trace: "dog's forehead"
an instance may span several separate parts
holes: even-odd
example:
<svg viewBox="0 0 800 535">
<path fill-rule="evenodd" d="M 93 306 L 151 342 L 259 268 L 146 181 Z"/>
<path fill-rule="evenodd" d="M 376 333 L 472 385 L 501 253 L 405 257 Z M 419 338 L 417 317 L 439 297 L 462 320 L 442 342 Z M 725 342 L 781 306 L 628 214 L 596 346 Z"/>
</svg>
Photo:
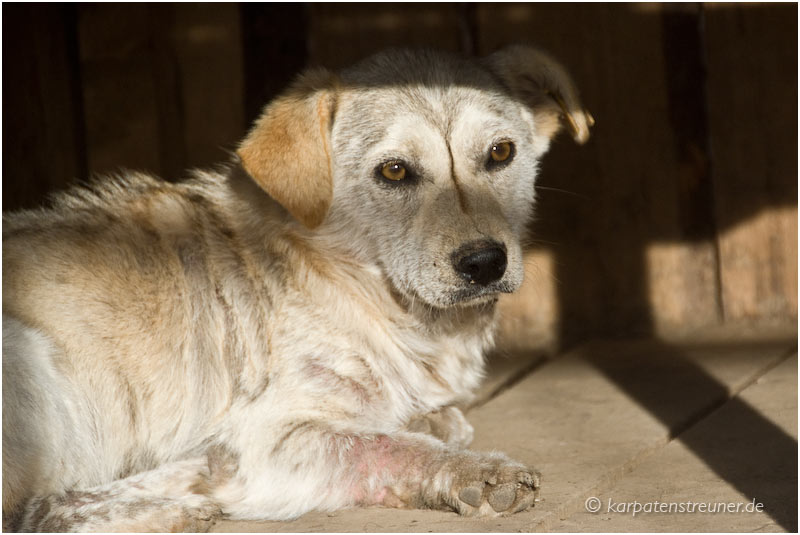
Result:
<svg viewBox="0 0 800 535">
<path fill-rule="evenodd" d="M 518 104 L 492 74 L 474 61 L 439 52 L 418 52 L 395 50 L 376 55 L 343 72 L 339 109 L 336 121 L 341 129 L 347 131 L 349 138 L 357 137 L 374 140 L 382 138 L 390 131 L 413 129 L 417 126 L 428 125 L 447 138 L 454 127 L 467 122 L 472 128 L 480 128 L 480 124 L 490 129 L 496 123 L 512 124 L 518 120 Z"/>
<path fill-rule="evenodd" d="M 451 125 L 467 114 L 488 119 L 495 117 L 504 117 L 513 113 L 516 109 L 516 104 L 511 99 L 500 93 L 489 93 L 475 88 L 462 86 L 436 87 L 421 85 L 396 86 L 353 90 L 344 104 L 363 119 L 368 118 L 376 122 L 385 124 L 403 118 L 415 117 L 419 121 L 437 125 L 446 130 L 446 125 Z"/>
<path fill-rule="evenodd" d="M 372 151 L 384 152 L 403 149 L 408 150 L 414 147 L 425 152 L 448 146 L 452 143 L 469 144 L 484 142 L 488 131 L 507 130 L 514 125 L 521 126 L 515 101 L 496 95 L 486 94 L 475 88 L 467 87 L 435 87 L 419 86 L 387 87 L 355 90 L 342 104 L 334 122 L 334 144 L 343 144 L 360 154 Z"/>
</svg>

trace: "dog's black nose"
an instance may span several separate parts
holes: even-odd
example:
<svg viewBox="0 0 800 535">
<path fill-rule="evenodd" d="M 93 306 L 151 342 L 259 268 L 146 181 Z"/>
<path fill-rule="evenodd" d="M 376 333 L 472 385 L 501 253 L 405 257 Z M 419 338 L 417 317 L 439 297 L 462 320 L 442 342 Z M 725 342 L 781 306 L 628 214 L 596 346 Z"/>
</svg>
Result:
<svg viewBox="0 0 800 535">
<path fill-rule="evenodd" d="M 501 278 L 505 272 L 507 265 L 506 249 L 502 244 L 492 241 L 480 241 L 466 244 L 458 249 L 452 256 L 452 263 L 455 270 L 463 279 L 471 284 L 485 286 Z"/>
</svg>

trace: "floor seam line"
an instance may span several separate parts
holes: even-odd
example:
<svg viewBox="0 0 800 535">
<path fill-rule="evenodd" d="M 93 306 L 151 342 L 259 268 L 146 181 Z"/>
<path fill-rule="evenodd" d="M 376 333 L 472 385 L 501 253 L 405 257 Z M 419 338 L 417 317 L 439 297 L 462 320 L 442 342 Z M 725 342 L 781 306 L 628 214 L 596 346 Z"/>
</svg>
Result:
<svg viewBox="0 0 800 535">
<path fill-rule="evenodd" d="M 728 403 L 740 395 L 745 389 L 754 384 L 762 377 L 794 355 L 797 351 L 796 347 L 791 347 L 781 353 L 780 356 L 769 362 L 738 385 L 728 389 L 725 395 L 711 402 L 704 408 L 699 409 L 696 413 L 688 418 L 685 423 L 670 431 L 667 443 L 668 444 L 675 440 L 679 440 L 682 435 L 699 424 L 718 411 Z"/>
<path fill-rule="evenodd" d="M 504 392 L 512 388 L 549 361 L 554 360 L 543 357 L 530 363 L 526 366 L 514 373 L 504 381 L 498 385 L 489 393 L 467 405 L 465 413 L 481 407 L 500 396 Z"/>
<path fill-rule="evenodd" d="M 579 495 L 537 521 L 531 522 L 529 531 L 549 532 L 565 520 L 580 512 L 581 505 L 590 497 L 609 492 L 623 476 L 635 470 L 649 458 L 662 451 L 674 441 L 679 440 L 681 435 L 693 428 L 716 412 L 772 370 L 776 368 L 797 353 L 797 347 L 793 346 L 780 353 L 778 357 L 761 368 L 735 388 L 729 390 L 726 396 L 721 397 L 719 401 L 712 402 L 705 410 L 700 409 L 698 416 L 690 417 L 685 425 L 675 432 L 669 431 L 664 438 L 639 451 L 628 460 L 608 471 L 597 479 L 598 483 L 585 492 L 580 492 Z"/>
</svg>

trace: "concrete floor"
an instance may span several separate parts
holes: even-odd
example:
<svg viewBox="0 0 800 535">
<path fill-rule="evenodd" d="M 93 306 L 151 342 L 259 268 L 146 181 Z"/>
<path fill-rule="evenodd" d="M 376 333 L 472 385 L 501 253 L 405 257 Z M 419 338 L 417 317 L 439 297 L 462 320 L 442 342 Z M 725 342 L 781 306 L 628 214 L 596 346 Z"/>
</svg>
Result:
<svg viewBox="0 0 800 535">
<path fill-rule="evenodd" d="M 355 509 L 329 514 L 312 513 L 292 522 L 219 522 L 212 531 L 225 532 L 509 532 L 536 531 L 573 532 L 664 532 L 797 531 L 797 333 L 795 327 L 753 330 L 724 328 L 668 340 L 593 341 L 547 362 L 536 356 L 492 360 L 493 372 L 476 405 L 467 414 L 476 431 L 472 450 L 498 450 L 538 468 L 544 475 L 541 501 L 531 510 L 508 517 L 473 519 L 446 512 L 375 508 Z"/>
</svg>

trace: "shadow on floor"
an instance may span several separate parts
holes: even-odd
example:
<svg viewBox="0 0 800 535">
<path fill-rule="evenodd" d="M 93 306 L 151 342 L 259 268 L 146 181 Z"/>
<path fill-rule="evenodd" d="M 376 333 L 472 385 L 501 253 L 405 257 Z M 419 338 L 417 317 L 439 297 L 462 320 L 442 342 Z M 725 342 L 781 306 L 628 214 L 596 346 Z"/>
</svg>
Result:
<svg viewBox="0 0 800 535">
<path fill-rule="evenodd" d="M 651 353 L 640 361 L 642 366 L 632 369 L 629 360 L 614 350 L 614 345 L 588 344 L 585 354 L 588 360 L 634 400 L 669 428 L 670 436 L 681 441 L 713 471 L 747 497 L 764 504 L 764 509 L 781 527 L 790 532 L 797 532 L 797 497 L 798 445 L 796 440 L 738 397 L 731 398 L 726 387 L 702 368 L 687 358 L 684 349 L 664 343 L 654 351 L 650 342 Z M 713 437 L 700 433 L 685 432 L 694 424 L 718 409 L 725 404 L 727 417 L 716 428 L 718 434 Z M 687 403 L 699 407 L 688 420 L 685 416 Z M 712 401 L 698 404 L 698 400 L 709 398 L 710 392 Z M 786 354 L 786 358 L 794 358 L 795 352 Z"/>
</svg>

